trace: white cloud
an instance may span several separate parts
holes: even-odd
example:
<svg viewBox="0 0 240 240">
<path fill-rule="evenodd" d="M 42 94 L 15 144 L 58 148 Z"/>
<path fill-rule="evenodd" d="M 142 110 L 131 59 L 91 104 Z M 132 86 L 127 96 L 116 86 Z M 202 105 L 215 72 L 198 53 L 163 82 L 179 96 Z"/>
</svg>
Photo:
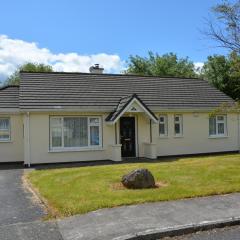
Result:
<svg viewBox="0 0 240 240">
<path fill-rule="evenodd" d="M 104 68 L 106 73 L 117 73 L 124 69 L 124 61 L 122 61 L 118 55 L 111 55 L 103 53 L 90 55 L 81 55 L 77 53 L 60 53 L 56 54 L 52 53 L 49 49 L 45 48 L 40 48 L 37 43 L 33 42 L 27 42 L 22 40 L 16 39 L 12 39 L 5 35 L 0 35 L 0 82 L 5 79 L 16 70 L 17 67 L 27 62 L 42 63 L 51 65 L 55 71 L 78 72 L 88 72 L 91 65 L 98 63 Z"/>
<path fill-rule="evenodd" d="M 198 72 L 200 72 L 204 64 L 203 62 L 194 62 L 195 71 Z"/>
</svg>

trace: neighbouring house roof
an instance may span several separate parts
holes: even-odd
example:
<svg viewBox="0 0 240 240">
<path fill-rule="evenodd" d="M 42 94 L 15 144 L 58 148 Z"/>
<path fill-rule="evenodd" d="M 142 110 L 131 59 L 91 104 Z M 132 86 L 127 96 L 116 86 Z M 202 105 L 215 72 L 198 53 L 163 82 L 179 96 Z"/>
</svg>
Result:
<svg viewBox="0 0 240 240">
<path fill-rule="evenodd" d="M 119 102 L 113 112 L 112 112 L 107 116 L 106 121 L 110 123 L 114 123 L 123 115 L 125 111 L 127 111 L 130 106 L 135 102 L 142 108 L 143 112 L 149 116 L 155 123 L 156 121 L 157 123 L 158 119 L 155 115 L 143 102 L 137 95 L 138 94 L 134 94 L 121 98 Z"/>
<path fill-rule="evenodd" d="M 19 87 L 17 86 L 6 86 L 1 88 L 0 89 L 0 108 L 6 109 L 11 108 L 18 108 L 19 106 Z"/>
<path fill-rule="evenodd" d="M 58 109 L 99 110 L 103 109 L 106 111 L 112 112 L 123 98 L 129 96 L 136 94 L 147 107 L 153 111 L 168 109 L 202 109 L 215 108 L 224 102 L 233 103 L 232 99 L 220 91 L 213 87 L 206 81 L 200 79 L 186 78 L 165 78 L 145 76 L 110 74 L 67 73 L 60 73 L 56 72 L 50 73 L 33 73 L 21 72 L 20 96 L 19 107 L 24 110 L 33 109 L 37 110 Z"/>
</svg>

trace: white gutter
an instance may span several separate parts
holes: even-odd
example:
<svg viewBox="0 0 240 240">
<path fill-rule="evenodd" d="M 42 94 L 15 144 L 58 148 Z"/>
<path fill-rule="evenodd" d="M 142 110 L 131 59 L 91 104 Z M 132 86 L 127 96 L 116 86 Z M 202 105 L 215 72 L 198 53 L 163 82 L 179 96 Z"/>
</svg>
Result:
<svg viewBox="0 0 240 240">
<path fill-rule="evenodd" d="M 0 107 L 0 113 L 3 114 L 11 114 L 9 113 L 14 114 L 20 114 L 20 109 L 18 108 L 19 109 L 15 108 L 17 109 L 13 108 L 15 109 L 8 108 L 2 109 Z"/>
<path fill-rule="evenodd" d="M 103 113 L 101 112 L 108 113 L 112 112 L 113 109 L 105 108 L 101 108 L 101 106 L 98 107 L 100 108 L 70 108 L 72 109 L 67 108 L 55 109 L 56 108 L 46 109 L 20 109 L 19 112 L 22 113 L 26 113 L 26 111 L 30 112 L 39 113 L 51 113 L 68 112 L 72 112 L 87 113 L 96 112 Z M 200 113 L 204 112 L 211 112 L 215 110 L 216 110 L 217 106 L 216 108 L 203 108 L 205 109 L 199 108 L 193 108 L 189 109 L 185 108 L 186 109 L 182 108 L 175 109 L 177 108 L 172 109 L 162 108 L 163 109 L 157 108 L 151 108 L 151 111 L 155 113 L 176 113 L 180 112 L 189 113 L 196 112 Z"/>
</svg>

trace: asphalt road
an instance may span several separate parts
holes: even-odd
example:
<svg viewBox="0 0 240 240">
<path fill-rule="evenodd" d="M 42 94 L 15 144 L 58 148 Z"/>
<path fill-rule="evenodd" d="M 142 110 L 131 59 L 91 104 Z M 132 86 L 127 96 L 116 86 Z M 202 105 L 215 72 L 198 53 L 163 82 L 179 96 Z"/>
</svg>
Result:
<svg viewBox="0 0 240 240">
<path fill-rule="evenodd" d="M 165 238 L 161 240 L 240 240 L 240 226 L 235 226 L 233 227 L 229 227 L 211 230 L 211 231 L 198 232 L 196 233 L 183 236 L 179 237 L 169 238 Z"/>
<path fill-rule="evenodd" d="M 41 205 L 34 201 L 33 196 L 30 192 L 25 189 L 22 182 L 22 178 L 24 171 L 21 165 L 5 164 L 0 164 L 0 240 L 62 240 L 62 237 L 59 231 L 57 224 L 54 222 L 45 222 L 41 221 L 46 215 L 45 211 Z"/>
<path fill-rule="evenodd" d="M 25 190 L 21 179 L 23 175 L 24 169 L 21 169 L 21 165 L 14 165 L 10 164 L 8 165 L 0 165 L 0 226 L 19 223 L 30 222 L 34 221 L 39 220 L 45 215 L 43 208 L 38 204 L 33 202 L 31 193 Z"/>
</svg>

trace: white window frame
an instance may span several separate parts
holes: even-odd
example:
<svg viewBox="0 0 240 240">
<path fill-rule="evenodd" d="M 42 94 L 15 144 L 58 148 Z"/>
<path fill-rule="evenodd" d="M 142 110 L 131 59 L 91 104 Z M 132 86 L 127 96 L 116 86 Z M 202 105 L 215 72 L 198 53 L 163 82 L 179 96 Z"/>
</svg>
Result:
<svg viewBox="0 0 240 240">
<path fill-rule="evenodd" d="M 50 151 L 77 151 L 92 150 L 97 149 L 95 150 L 102 149 L 102 118 L 99 116 L 84 116 L 86 115 L 76 116 L 77 115 L 72 116 L 68 115 L 70 116 L 50 116 L 49 121 L 49 127 L 50 135 L 49 133 L 50 138 L 49 143 L 50 141 Z M 88 146 L 80 147 L 64 147 L 64 119 L 67 118 L 87 118 L 88 126 Z M 61 127 L 60 125 L 62 132 L 61 130 L 62 136 L 62 146 L 60 147 L 52 147 L 52 134 L 51 123 L 51 119 L 55 119 L 53 118 L 60 119 L 61 119 Z M 98 126 L 99 128 L 99 145 L 90 145 L 90 126 Z M 99 123 L 98 124 L 94 123 L 90 123 L 90 119 L 92 118 L 96 118 L 99 119 Z"/>
<path fill-rule="evenodd" d="M 209 137 L 226 137 L 228 135 L 227 126 L 227 115 L 220 114 L 222 115 L 217 115 L 209 117 Z M 210 118 L 215 118 L 216 122 L 215 129 L 216 129 L 216 133 L 214 134 L 210 134 Z M 223 134 L 218 132 L 218 124 L 219 124 L 222 123 L 224 124 L 224 132 Z M 223 117 L 223 120 L 219 120 L 218 117 Z"/>
<path fill-rule="evenodd" d="M 168 118 L 167 114 L 161 114 L 159 117 L 159 135 L 162 139 L 163 138 L 168 136 Z M 164 132 L 166 133 L 162 134 L 160 132 L 160 124 L 163 124 L 164 126 Z M 162 123 L 160 119 L 160 118 L 164 118 L 164 120 Z"/>
<path fill-rule="evenodd" d="M 9 137 L 6 139 L 1 139 L 0 137 L 0 142 L 10 142 L 11 140 L 11 121 L 10 117 L 0 117 L 0 119 L 7 120 L 8 120 L 9 124 L 8 126 L 10 127 L 7 129 L 0 129 L 0 131 L 6 132 L 7 133 Z"/>
<path fill-rule="evenodd" d="M 175 137 L 182 137 L 183 135 L 183 115 L 181 114 L 175 114 L 174 116 L 174 133 Z M 179 124 L 180 126 L 180 133 L 176 133 L 175 130 L 175 124 Z M 179 117 L 179 121 L 176 121 L 175 118 L 178 117 Z"/>
</svg>

